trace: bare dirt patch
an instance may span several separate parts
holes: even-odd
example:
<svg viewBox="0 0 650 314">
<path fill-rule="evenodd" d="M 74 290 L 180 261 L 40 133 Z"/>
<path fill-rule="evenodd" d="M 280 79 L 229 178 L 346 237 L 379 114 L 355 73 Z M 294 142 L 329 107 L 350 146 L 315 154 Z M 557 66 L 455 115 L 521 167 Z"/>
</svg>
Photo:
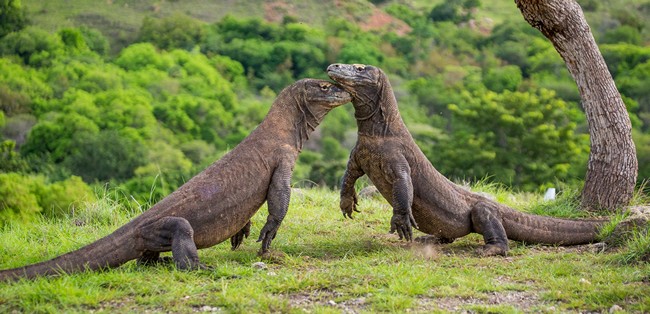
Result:
<svg viewBox="0 0 650 314">
<path fill-rule="evenodd" d="M 399 36 L 405 35 L 411 31 L 411 27 L 403 21 L 393 17 L 390 15 L 376 8 L 373 8 L 372 13 L 365 21 L 361 21 L 359 24 L 362 30 L 366 31 L 375 30 L 384 30 L 386 29 L 394 31 Z"/>
<path fill-rule="evenodd" d="M 278 23 L 282 21 L 285 16 L 295 16 L 297 15 L 294 8 L 292 4 L 284 1 L 265 1 L 263 7 L 264 5 L 264 17 L 266 21 Z"/>
<path fill-rule="evenodd" d="M 552 310 L 553 306 L 542 301 L 536 293 L 525 291 L 507 291 L 503 292 L 492 292 L 486 293 L 484 298 L 470 297 L 445 297 L 435 298 L 423 297 L 418 299 L 418 310 L 440 310 L 457 312 L 467 310 L 473 306 L 510 306 L 518 310 L 526 312 L 536 309 L 545 308 Z"/>
<path fill-rule="evenodd" d="M 297 293 L 288 295 L 288 300 L 293 308 L 300 309 L 307 312 L 315 306 L 323 306 L 337 309 L 344 313 L 358 313 L 366 309 L 366 297 L 359 297 L 337 302 L 336 299 L 344 295 L 338 292 L 326 289 L 321 290 L 314 291 L 307 293 Z"/>
</svg>

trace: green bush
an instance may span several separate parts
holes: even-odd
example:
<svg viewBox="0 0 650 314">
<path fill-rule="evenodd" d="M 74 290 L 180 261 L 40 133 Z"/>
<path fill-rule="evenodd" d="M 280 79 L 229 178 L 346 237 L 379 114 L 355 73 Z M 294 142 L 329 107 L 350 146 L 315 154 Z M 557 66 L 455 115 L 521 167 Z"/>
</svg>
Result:
<svg viewBox="0 0 650 314">
<path fill-rule="evenodd" d="M 637 29 L 631 26 L 623 25 L 614 29 L 606 31 L 602 38 L 600 42 L 606 44 L 629 43 L 629 44 L 640 45 L 642 42 L 641 34 Z"/>
<path fill-rule="evenodd" d="M 0 173 L 0 224 L 4 224 L 11 220 L 24 222 L 31 221 L 42 211 L 42 207 L 39 205 L 37 196 L 33 194 L 34 185 L 42 185 L 43 177 L 32 178 L 21 175 L 17 173 Z"/>
<path fill-rule="evenodd" d="M 47 217 L 60 217 L 65 215 L 72 214 L 76 211 L 83 210 L 86 203 L 96 201 L 93 191 L 80 177 L 73 176 L 65 180 L 44 185 L 40 190 L 38 196 L 39 205 L 42 209 L 41 213 Z"/>
<path fill-rule="evenodd" d="M 54 58 L 58 55 L 63 53 L 63 44 L 58 36 L 51 34 L 44 30 L 33 27 L 28 27 L 23 30 L 6 35 L 0 42 L 0 54 L 5 55 L 16 55 L 20 57 L 24 63 L 33 66 L 49 66 Z"/>
<path fill-rule="evenodd" d="M 23 28 L 27 23 L 27 19 L 23 8 L 20 0 L 5 0 L 0 3 L 0 39 L 7 34 L 17 31 Z"/>
<path fill-rule="evenodd" d="M 143 22 L 140 31 L 138 40 L 142 42 L 150 42 L 154 44 L 159 48 L 169 50 L 177 48 L 191 50 L 202 41 L 204 35 L 203 22 L 180 13 L 172 14 L 174 15 L 159 19 L 150 17 L 146 17 Z"/>
<path fill-rule="evenodd" d="M 31 130 L 25 143 L 21 149 L 22 156 L 35 155 L 45 155 L 50 156 L 51 160 L 56 163 L 63 162 L 75 149 L 73 139 L 84 134 L 97 134 L 99 130 L 98 126 L 92 121 L 85 117 L 75 113 L 66 114 L 54 113 L 47 119 L 43 119 L 36 124 Z"/>
<path fill-rule="evenodd" d="M 0 142 L 0 173 L 5 172 L 21 172 L 25 171 L 30 167 L 27 163 L 20 155 L 15 149 L 16 142 L 10 140 L 7 140 Z M 0 110 L 0 127 L 2 124 L 2 113 Z"/>
<path fill-rule="evenodd" d="M 71 170 L 73 174 L 80 176 L 87 182 L 91 183 L 97 181 L 101 182 L 113 179 L 120 180 L 125 180 L 133 176 L 135 169 L 145 164 L 146 149 L 141 142 L 123 135 L 116 131 L 110 130 L 106 131 L 102 131 L 97 134 L 83 134 L 74 137 L 72 146 L 74 147 L 71 154 L 65 158 L 64 165 Z"/>
<path fill-rule="evenodd" d="M 103 56 L 108 54 L 110 50 L 109 40 L 97 29 L 81 26 L 79 29 L 83 37 L 86 44 L 90 50 L 95 52 L 98 54 Z"/>
<path fill-rule="evenodd" d="M 512 92 L 476 94 L 463 93 L 463 102 L 450 105 L 454 129 L 447 141 L 442 141 L 436 148 L 437 153 L 430 157 L 444 174 L 461 179 L 481 179 L 489 175 L 493 181 L 531 191 L 544 189 L 558 180 L 568 182 L 581 177 L 587 161 L 589 145 L 587 135 L 578 133 L 578 125 L 584 124 L 584 117 L 578 108 L 556 97 L 554 92 L 542 89 L 530 92 Z"/>
<path fill-rule="evenodd" d="M 88 50 L 88 46 L 86 44 L 84 37 L 79 29 L 73 28 L 64 28 L 59 30 L 58 34 L 66 49 L 70 50 L 74 52 Z"/>
<path fill-rule="evenodd" d="M 78 177 L 71 177 L 63 181 L 48 183 L 43 175 L 24 175 L 16 173 L 0 173 L 0 224 L 4 224 L 10 221 L 27 222 L 34 220 L 40 214 L 50 217 L 58 217 L 70 213 L 78 208 L 82 202 L 92 202 L 96 200 L 93 191 Z"/>
<path fill-rule="evenodd" d="M 498 92 L 502 92 L 506 90 L 512 91 L 516 91 L 518 87 L 523 81 L 521 70 L 518 66 L 510 65 L 506 66 L 497 68 L 492 68 L 487 71 L 484 76 L 483 81 L 486 87 L 493 91 Z"/>
</svg>

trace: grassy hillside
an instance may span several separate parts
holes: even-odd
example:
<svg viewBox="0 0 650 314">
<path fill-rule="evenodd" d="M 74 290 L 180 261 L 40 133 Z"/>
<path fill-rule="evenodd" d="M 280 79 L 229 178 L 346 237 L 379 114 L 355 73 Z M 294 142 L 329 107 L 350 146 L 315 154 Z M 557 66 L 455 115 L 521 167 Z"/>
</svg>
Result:
<svg viewBox="0 0 650 314">
<path fill-rule="evenodd" d="M 480 236 L 472 235 L 446 245 L 408 244 L 387 233 L 391 210 L 384 200 L 361 199 L 360 211 L 353 220 L 344 220 L 337 207 L 338 197 L 335 192 L 319 190 L 302 190 L 294 192 L 289 212 L 273 244 L 274 257 L 254 266 L 260 259 L 256 254 L 260 244 L 254 242 L 267 215 L 264 207 L 254 217 L 251 235 L 237 251 L 231 251 L 228 242 L 198 252 L 202 262 L 213 267 L 210 271 L 181 272 L 168 265 L 152 267 L 139 266 L 132 262 L 111 271 L 80 274 L 0 285 L 0 312 L 92 312 L 101 313 L 126 312 L 287 312 L 291 313 L 310 312 L 326 313 L 347 312 L 409 312 L 422 313 L 458 311 L 494 312 L 606 312 L 611 309 L 638 312 L 650 312 L 650 264 L 625 265 L 620 262 L 621 252 L 598 253 L 598 247 L 592 245 L 571 247 L 531 246 L 512 242 L 509 257 L 478 258 L 474 251 L 483 243 Z M 68 218 L 57 221 L 47 220 L 29 226 L 15 225 L 0 230 L 3 243 L 0 253 L 0 269 L 41 261 L 79 247 L 109 233 L 138 212 L 126 213 L 106 197 Z M 526 210 L 542 207 L 561 207 L 563 201 L 542 205 L 539 195 L 527 194 L 513 195 L 488 187 L 498 200 Z"/>
<path fill-rule="evenodd" d="M 376 6 L 369 1 L 363 0 L 341 1 L 334 0 L 316 1 L 312 0 L 302 1 L 295 0 L 275 1 L 246 0 L 236 1 L 175 0 L 170 1 L 148 0 L 137 1 L 133 0 L 72 1 L 62 0 L 47 1 L 23 0 L 23 4 L 27 9 L 29 17 L 33 23 L 46 29 L 54 30 L 67 26 L 73 27 L 84 25 L 100 29 L 107 35 L 116 39 L 128 39 L 134 36 L 145 16 L 166 16 L 176 13 L 185 14 L 209 23 L 217 21 L 227 14 L 237 17 L 259 17 L 269 21 L 281 21 L 285 14 L 294 17 L 299 21 L 315 26 L 323 26 L 331 16 L 343 16 L 362 25 L 377 10 L 394 3 L 404 4 L 427 13 L 442 1 L 404 0 L 374 1 L 380 3 Z M 513 0 L 497 0 L 495 1 L 483 1 L 475 16 L 480 20 L 489 19 L 490 23 L 497 24 L 507 19 L 522 18 Z M 588 20 L 592 26 L 599 24 L 624 7 L 646 3 L 648 0 L 609 0 L 598 2 L 594 11 L 585 12 Z M 583 7 L 594 1 L 580 0 Z"/>
<path fill-rule="evenodd" d="M 124 0 L 89 1 L 70 1 L 62 0 L 44 2 L 27 0 L 23 3 L 33 24 L 52 31 L 65 27 L 77 27 L 83 25 L 99 29 L 108 37 L 112 39 L 113 45 L 121 46 L 134 40 L 145 16 L 161 17 L 179 13 L 187 15 L 209 23 L 216 22 L 226 15 L 231 15 L 237 17 L 257 17 L 272 21 L 281 21 L 286 14 L 311 25 L 321 26 L 325 24 L 328 17 L 343 12 L 347 15 L 354 16 L 362 16 L 371 10 L 372 6 L 369 2 L 361 0 L 340 2 L 336 1 L 255 1 L 251 0 L 241 1 L 206 1 L 198 0 L 168 1 L 146 0 L 142 1 Z"/>
</svg>

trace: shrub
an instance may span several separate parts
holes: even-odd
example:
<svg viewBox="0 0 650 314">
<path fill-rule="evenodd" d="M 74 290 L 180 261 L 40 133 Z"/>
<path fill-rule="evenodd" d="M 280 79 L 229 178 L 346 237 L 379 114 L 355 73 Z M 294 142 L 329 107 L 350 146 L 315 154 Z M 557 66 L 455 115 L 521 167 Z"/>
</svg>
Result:
<svg viewBox="0 0 650 314">
<path fill-rule="evenodd" d="M 32 178 L 23 176 L 17 173 L 0 173 L 0 225 L 6 224 L 8 221 L 13 220 L 24 222 L 34 219 L 38 213 L 40 213 L 42 209 L 38 203 L 38 199 L 31 191 L 34 185 L 41 184 L 42 177 Z"/>
<path fill-rule="evenodd" d="M 94 192 L 78 177 L 72 176 L 63 181 L 48 183 L 44 176 L 24 175 L 17 173 L 0 173 L 0 225 L 4 224 L 11 220 L 13 221 L 26 222 L 31 221 L 41 214 L 47 217 L 60 217 L 75 210 L 82 201 L 95 201 Z"/>
<path fill-rule="evenodd" d="M 52 218 L 57 217 L 61 217 L 79 210 L 84 203 L 88 202 L 92 202 L 96 200 L 93 191 L 80 177 L 72 176 L 68 179 L 43 186 L 38 197 L 39 204 L 42 209 L 41 213 L 46 216 Z"/>
</svg>

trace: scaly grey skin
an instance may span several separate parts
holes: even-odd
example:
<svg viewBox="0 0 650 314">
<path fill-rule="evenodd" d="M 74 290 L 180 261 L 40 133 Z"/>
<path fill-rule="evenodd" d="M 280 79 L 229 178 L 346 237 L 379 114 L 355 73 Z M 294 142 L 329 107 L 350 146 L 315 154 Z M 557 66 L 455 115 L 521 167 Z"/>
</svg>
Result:
<svg viewBox="0 0 650 314">
<path fill-rule="evenodd" d="M 293 168 L 299 152 L 310 134 L 330 110 L 351 100 L 350 95 L 335 84 L 323 80 L 303 79 L 285 88 L 277 97 L 265 118 L 253 132 L 231 151 L 145 212 L 107 236 L 77 250 L 44 262 L 12 269 L 0 271 L 0 280 L 4 281 L 115 267 L 135 258 L 141 263 L 151 263 L 159 260 L 160 252 L 170 251 L 178 269 L 196 269 L 202 267 L 199 261 L 197 250 L 215 245 L 231 237 L 232 249 L 239 246 L 250 230 L 250 220 L 264 202 L 268 203 L 269 214 L 266 223 L 261 230 L 258 242 L 262 242 L 260 253 L 266 253 L 288 209 L 290 194 L 290 181 Z"/>
<path fill-rule="evenodd" d="M 356 64 L 332 64 L 327 69 L 328 75 L 352 95 L 358 129 L 358 140 L 351 153 L 342 181 L 340 207 L 345 217 L 352 218 L 352 213 L 357 210 L 357 195 L 353 185 L 364 173 L 376 186 L 382 195 L 393 206 L 393 216 L 391 220 L 391 232 L 397 231 L 400 237 L 412 241 L 412 226 L 443 243 L 447 243 L 473 232 L 483 234 L 485 242 L 479 253 L 483 255 L 506 255 L 508 248 L 508 239 L 536 243 L 569 245 L 595 242 L 598 230 L 606 220 L 573 220 L 538 216 L 522 213 L 458 186 L 439 173 L 420 150 L 407 129 L 399 113 L 397 103 L 388 79 L 381 69 L 373 66 Z"/>
</svg>

